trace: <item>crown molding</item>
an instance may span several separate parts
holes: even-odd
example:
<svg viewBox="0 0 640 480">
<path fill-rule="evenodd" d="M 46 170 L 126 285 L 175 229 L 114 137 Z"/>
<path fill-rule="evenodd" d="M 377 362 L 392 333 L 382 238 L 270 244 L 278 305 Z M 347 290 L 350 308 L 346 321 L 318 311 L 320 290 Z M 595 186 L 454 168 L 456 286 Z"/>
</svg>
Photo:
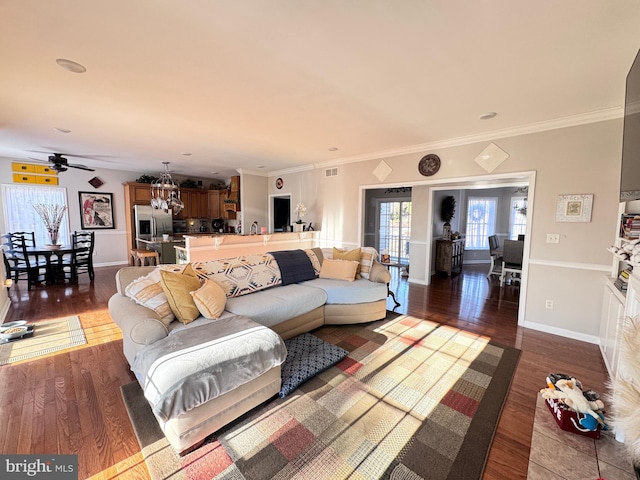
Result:
<svg viewBox="0 0 640 480">
<path fill-rule="evenodd" d="M 239 168 L 235 170 L 241 175 L 246 174 L 264 177 L 268 177 L 269 176 L 268 172 L 252 170 L 244 168 Z"/>
<path fill-rule="evenodd" d="M 316 165 L 318 164 L 307 164 L 309 165 L 304 165 L 273 171 L 268 172 L 268 177 L 275 177 L 283 175 L 303 172 L 313 170 L 317 168 Z"/>
<path fill-rule="evenodd" d="M 466 145 L 499 139 L 536 133 L 610 120 L 624 117 L 624 107 L 615 107 L 571 116 L 504 129 L 439 141 L 370 153 L 361 155 L 330 160 L 315 163 L 309 166 L 305 166 L 269 172 L 269 176 L 276 176 L 288 173 L 295 173 L 309 170 L 314 168 L 319 169 L 339 165 L 392 157 L 409 154 L 422 153 L 426 151 Z"/>
</svg>

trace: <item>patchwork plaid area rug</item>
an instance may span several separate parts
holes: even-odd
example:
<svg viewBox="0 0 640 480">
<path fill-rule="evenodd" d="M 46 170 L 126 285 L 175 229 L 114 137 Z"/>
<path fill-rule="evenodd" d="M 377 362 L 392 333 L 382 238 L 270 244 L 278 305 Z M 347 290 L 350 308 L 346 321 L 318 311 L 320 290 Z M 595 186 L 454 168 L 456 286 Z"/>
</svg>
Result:
<svg viewBox="0 0 640 480">
<path fill-rule="evenodd" d="M 305 383 L 286 397 L 275 399 L 254 410 L 209 438 L 204 446 L 181 458 L 173 454 L 173 460 L 167 458 L 167 450 L 156 446 L 151 450 L 141 442 L 146 462 L 153 478 L 271 479 L 275 478 L 352 479 L 398 478 L 405 479 L 475 479 L 481 477 L 496 427 L 520 354 L 519 350 L 494 344 L 489 338 L 408 316 L 399 317 L 360 326 L 332 326 L 315 330 L 314 334 L 349 351 L 349 356 Z M 138 433 L 140 421 L 132 416 L 134 427 Z M 149 421 L 155 422 L 147 405 Z"/>
</svg>

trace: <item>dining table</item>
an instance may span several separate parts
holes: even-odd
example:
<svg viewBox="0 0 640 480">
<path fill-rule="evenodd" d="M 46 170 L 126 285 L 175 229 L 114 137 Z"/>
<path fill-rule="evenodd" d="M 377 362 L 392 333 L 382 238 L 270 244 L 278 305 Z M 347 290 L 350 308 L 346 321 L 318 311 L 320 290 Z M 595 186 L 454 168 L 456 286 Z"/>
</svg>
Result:
<svg viewBox="0 0 640 480">
<path fill-rule="evenodd" d="M 46 261 L 45 274 L 45 280 L 47 284 L 54 284 L 64 280 L 63 260 L 65 255 L 72 255 L 77 251 L 87 250 L 88 247 L 78 247 L 77 249 L 71 244 L 66 245 L 61 245 L 54 247 L 45 245 L 43 246 L 32 246 L 26 247 L 26 252 L 29 256 L 33 256 L 37 258 L 44 257 Z"/>
</svg>

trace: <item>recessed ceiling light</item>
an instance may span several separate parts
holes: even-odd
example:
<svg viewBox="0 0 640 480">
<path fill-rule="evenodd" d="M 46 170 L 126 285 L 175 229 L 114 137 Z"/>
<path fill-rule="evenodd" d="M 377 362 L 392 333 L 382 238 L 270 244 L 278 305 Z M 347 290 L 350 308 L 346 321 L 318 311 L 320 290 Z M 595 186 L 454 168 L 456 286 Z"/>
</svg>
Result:
<svg viewBox="0 0 640 480">
<path fill-rule="evenodd" d="M 190 156 L 193 154 L 189 152 L 182 152 L 181 155 L 186 156 Z"/>
<path fill-rule="evenodd" d="M 493 118 L 497 116 L 497 113 L 495 112 L 487 112 L 479 116 L 479 118 L 482 120 L 488 120 Z"/>
<path fill-rule="evenodd" d="M 60 59 L 56 59 L 56 63 L 62 68 L 70 72 L 75 73 L 84 73 L 88 69 L 82 65 L 76 62 L 66 59 L 58 58 Z"/>
<path fill-rule="evenodd" d="M 212 174 L 216 175 L 220 173 L 216 171 L 212 171 L 211 174 Z"/>
<path fill-rule="evenodd" d="M 331 147 L 327 150 L 332 151 L 336 151 L 339 149 L 336 147 Z"/>
<path fill-rule="evenodd" d="M 263 169 L 264 167 L 264 165 L 258 165 L 257 168 L 259 169 Z"/>
<path fill-rule="evenodd" d="M 59 132 L 67 134 L 71 132 L 71 130 L 70 129 L 55 127 L 53 128 Z"/>
</svg>

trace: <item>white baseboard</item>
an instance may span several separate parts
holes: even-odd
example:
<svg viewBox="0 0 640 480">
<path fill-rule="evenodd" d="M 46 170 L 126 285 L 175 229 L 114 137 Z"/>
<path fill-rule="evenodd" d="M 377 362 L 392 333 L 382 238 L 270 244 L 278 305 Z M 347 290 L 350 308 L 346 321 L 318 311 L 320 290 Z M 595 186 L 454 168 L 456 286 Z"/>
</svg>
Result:
<svg viewBox="0 0 640 480">
<path fill-rule="evenodd" d="M 548 333 L 589 343 L 598 345 L 600 342 L 600 338 L 596 336 L 581 333 L 569 330 L 532 322 L 525 321 L 522 326 L 546 333 Z"/>
<path fill-rule="evenodd" d="M 94 263 L 94 267 L 116 266 L 121 265 L 129 265 L 128 261 L 117 261 L 113 262 L 110 262 Z"/>
<path fill-rule="evenodd" d="M 464 260 L 463 263 L 463 267 L 464 269 L 464 265 L 474 265 L 479 264 L 490 265 L 490 261 L 489 260 L 475 259 L 473 260 Z"/>
</svg>

